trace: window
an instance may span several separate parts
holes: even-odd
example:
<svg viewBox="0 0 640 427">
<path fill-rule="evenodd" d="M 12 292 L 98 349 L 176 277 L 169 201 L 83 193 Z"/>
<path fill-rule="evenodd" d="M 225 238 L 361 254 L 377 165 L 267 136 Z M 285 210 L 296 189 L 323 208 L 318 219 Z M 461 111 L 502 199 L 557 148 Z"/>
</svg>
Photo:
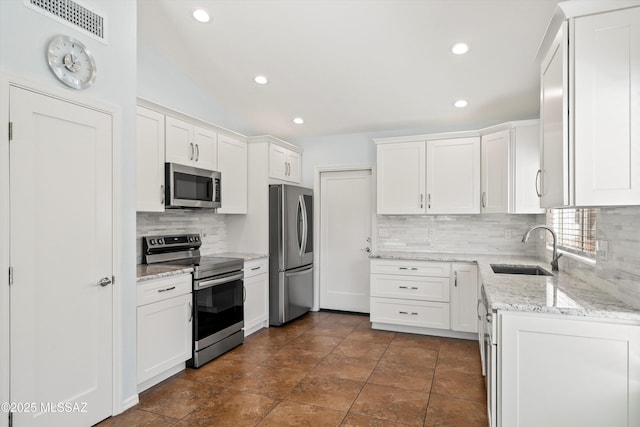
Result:
<svg viewBox="0 0 640 427">
<path fill-rule="evenodd" d="M 547 225 L 556 231 L 558 239 L 558 248 L 568 252 L 591 258 L 595 258 L 596 248 L 596 225 L 597 209 L 586 209 L 565 208 L 561 209 L 549 209 L 547 212 Z M 552 245 L 552 239 L 550 234 L 547 239 L 547 245 Z"/>
</svg>

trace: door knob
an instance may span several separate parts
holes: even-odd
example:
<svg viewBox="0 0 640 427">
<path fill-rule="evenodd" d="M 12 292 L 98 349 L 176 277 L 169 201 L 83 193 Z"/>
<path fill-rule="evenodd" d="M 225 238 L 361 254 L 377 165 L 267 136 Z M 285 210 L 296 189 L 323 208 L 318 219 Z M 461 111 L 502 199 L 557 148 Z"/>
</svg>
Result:
<svg viewBox="0 0 640 427">
<path fill-rule="evenodd" d="M 112 280 L 108 277 L 103 277 L 103 278 L 99 280 L 98 285 L 102 286 L 100 287 L 105 287 L 112 283 Z"/>
</svg>

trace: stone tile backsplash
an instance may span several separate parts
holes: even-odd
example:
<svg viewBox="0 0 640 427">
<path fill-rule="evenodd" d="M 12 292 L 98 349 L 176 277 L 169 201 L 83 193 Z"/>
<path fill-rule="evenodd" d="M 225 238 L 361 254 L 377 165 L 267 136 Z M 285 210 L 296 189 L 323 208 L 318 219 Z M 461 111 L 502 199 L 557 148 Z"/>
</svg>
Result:
<svg viewBox="0 0 640 427">
<path fill-rule="evenodd" d="M 533 225 L 544 223 L 544 215 L 524 215 L 485 214 L 481 215 L 377 215 L 376 249 L 380 251 L 395 251 L 451 253 L 494 254 L 536 256 L 538 243 L 543 240 L 530 241 L 527 245 L 521 242 L 522 235 Z"/>
<path fill-rule="evenodd" d="M 204 256 L 227 251 L 227 231 L 225 215 L 216 214 L 210 210 L 168 210 L 162 213 L 153 213 L 141 212 L 137 213 L 136 242 L 137 265 L 141 263 L 142 255 L 142 237 L 149 235 L 158 235 L 174 233 L 196 233 L 201 234 L 202 240 L 201 252 Z"/>
</svg>

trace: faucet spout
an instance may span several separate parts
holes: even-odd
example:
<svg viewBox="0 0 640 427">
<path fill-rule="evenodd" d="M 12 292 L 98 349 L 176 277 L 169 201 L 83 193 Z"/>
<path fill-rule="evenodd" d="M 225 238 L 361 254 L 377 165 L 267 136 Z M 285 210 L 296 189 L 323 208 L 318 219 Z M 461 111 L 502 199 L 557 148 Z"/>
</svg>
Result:
<svg viewBox="0 0 640 427">
<path fill-rule="evenodd" d="M 563 254 L 558 255 L 557 250 L 557 235 L 553 229 L 545 225 L 536 225 L 532 227 L 523 235 L 522 240 L 523 243 L 527 243 L 530 237 L 531 232 L 537 229 L 543 229 L 547 230 L 551 233 L 553 240 L 553 251 L 551 264 L 552 268 L 552 271 L 559 271 L 558 264 L 558 260 Z"/>
</svg>

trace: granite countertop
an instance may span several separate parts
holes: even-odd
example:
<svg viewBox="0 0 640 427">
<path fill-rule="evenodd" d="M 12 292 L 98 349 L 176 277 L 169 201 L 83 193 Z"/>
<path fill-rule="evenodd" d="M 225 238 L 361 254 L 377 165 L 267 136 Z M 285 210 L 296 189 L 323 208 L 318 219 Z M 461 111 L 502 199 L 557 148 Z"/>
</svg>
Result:
<svg viewBox="0 0 640 427">
<path fill-rule="evenodd" d="M 137 266 L 137 281 L 138 283 L 143 281 L 150 280 L 177 275 L 189 273 L 193 271 L 193 267 L 188 267 L 176 265 L 156 264 L 150 265 L 142 264 Z"/>
<path fill-rule="evenodd" d="M 243 258 L 245 262 L 267 257 L 268 257 L 268 254 L 249 253 L 231 252 L 220 253 L 212 254 L 211 256 L 223 257 L 238 258 Z"/>
<path fill-rule="evenodd" d="M 589 317 L 640 321 L 640 311 L 589 283 L 565 272 L 553 272 L 553 276 L 540 276 L 505 274 L 495 274 L 489 264 L 537 265 L 550 272 L 551 268 L 548 262 L 535 257 L 477 254 L 379 252 L 371 255 L 371 258 L 387 259 L 419 260 L 449 262 L 472 262 L 477 263 L 483 285 L 490 309 L 494 311 L 498 310 L 560 314 Z"/>
</svg>

